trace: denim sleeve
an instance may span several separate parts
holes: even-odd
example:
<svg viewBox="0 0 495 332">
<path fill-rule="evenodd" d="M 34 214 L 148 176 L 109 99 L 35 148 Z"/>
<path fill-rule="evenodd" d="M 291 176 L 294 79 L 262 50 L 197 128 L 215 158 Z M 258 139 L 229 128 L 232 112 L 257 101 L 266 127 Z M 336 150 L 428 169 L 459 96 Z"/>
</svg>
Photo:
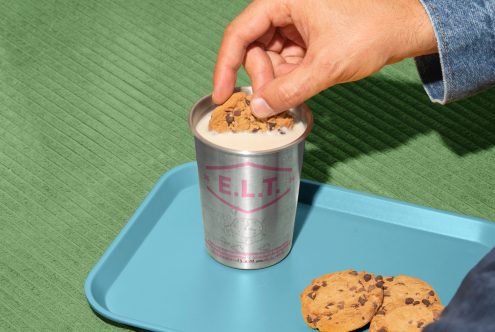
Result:
<svg viewBox="0 0 495 332">
<path fill-rule="evenodd" d="M 435 54 L 417 57 L 415 60 L 417 68 L 425 89 L 432 101 L 443 104 L 472 95 L 495 84 L 495 0 L 420 0 L 428 14 L 431 20 L 438 43 L 439 54 Z"/>
</svg>

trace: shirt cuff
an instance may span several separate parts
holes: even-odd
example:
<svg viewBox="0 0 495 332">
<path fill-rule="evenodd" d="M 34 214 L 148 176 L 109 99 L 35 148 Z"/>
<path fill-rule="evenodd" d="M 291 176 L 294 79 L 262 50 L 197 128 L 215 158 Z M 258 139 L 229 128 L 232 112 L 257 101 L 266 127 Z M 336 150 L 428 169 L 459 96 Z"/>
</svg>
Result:
<svg viewBox="0 0 495 332">
<path fill-rule="evenodd" d="M 443 104 L 469 96 L 489 87 L 495 83 L 495 0 L 420 0 L 431 20 L 438 44 L 438 54 L 425 55 L 415 58 L 417 68 L 425 89 L 431 100 Z"/>
</svg>

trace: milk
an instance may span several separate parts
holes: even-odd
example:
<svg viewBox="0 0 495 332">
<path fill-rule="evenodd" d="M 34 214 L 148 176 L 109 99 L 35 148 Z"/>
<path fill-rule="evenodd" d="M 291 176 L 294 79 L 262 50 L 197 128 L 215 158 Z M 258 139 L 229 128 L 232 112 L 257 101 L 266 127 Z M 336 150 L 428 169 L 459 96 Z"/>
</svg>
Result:
<svg viewBox="0 0 495 332">
<path fill-rule="evenodd" d="M 196 130 L 201 137 L 214 144 L 225 148 L 242 151 L 250 151 L 257 152 L 274 149 L 287 145 L 301 137 L 306 129 L 306 125 L 301 121 L 296 118 L 292 129 L 283 128 L 280 130 L 283 134 L 276 130 L 264 132 L 258 132 L 254 133 L 248 132 L 241 132 L 235 133 L 229 132 L 219 133 L 208 130 L 208 125 L 212 112 L 208 112 L 197 123 Z"/>
</svg>

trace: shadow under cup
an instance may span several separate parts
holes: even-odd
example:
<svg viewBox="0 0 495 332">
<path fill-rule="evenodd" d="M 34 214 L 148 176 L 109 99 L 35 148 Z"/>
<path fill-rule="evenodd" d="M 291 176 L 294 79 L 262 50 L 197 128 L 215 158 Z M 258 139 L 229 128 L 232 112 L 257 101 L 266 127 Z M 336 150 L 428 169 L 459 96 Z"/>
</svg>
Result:
<svg viewBox="0 0 495 332">
<path fill-rule="evenodd" d="M 304 141 L 311 130 L 313 122 L 312 114 L 305 104 L 290 110 L 305 126 L 304 132 L 293 141 L 275 149 L 256 151 L 240 151 L 213 144 L 196 130 L 197 123 L 215 107 L 210 95 L 202 98 L 192 108 L 189 118 L 189 125 L 195 137 L 196 158 L 197 160 L 205 243 L 208 253 L 216 260 L 226 266 L 243 269 L 258 269 L 273 265 L 285 258 L 291 249 L 304 150 Z M 251 94 L 251 87 L 242 87 L 235 90 Z"/>
</svg>

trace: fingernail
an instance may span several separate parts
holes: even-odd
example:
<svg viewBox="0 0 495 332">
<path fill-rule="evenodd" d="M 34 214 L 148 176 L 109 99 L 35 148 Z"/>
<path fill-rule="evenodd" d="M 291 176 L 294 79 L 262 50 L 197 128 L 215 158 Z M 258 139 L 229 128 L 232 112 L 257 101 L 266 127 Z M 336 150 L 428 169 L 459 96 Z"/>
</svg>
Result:
<svg viewBox="0 0 495 332">
<path fill-rule="evenodd" d="M 253 112 L 256 117 L 262 118 L 266 118 L 276 113 L 273 110 L 267 103 L 263 98 L 257 97 L 251 101 L 251 105 Z"/>
</svg>

